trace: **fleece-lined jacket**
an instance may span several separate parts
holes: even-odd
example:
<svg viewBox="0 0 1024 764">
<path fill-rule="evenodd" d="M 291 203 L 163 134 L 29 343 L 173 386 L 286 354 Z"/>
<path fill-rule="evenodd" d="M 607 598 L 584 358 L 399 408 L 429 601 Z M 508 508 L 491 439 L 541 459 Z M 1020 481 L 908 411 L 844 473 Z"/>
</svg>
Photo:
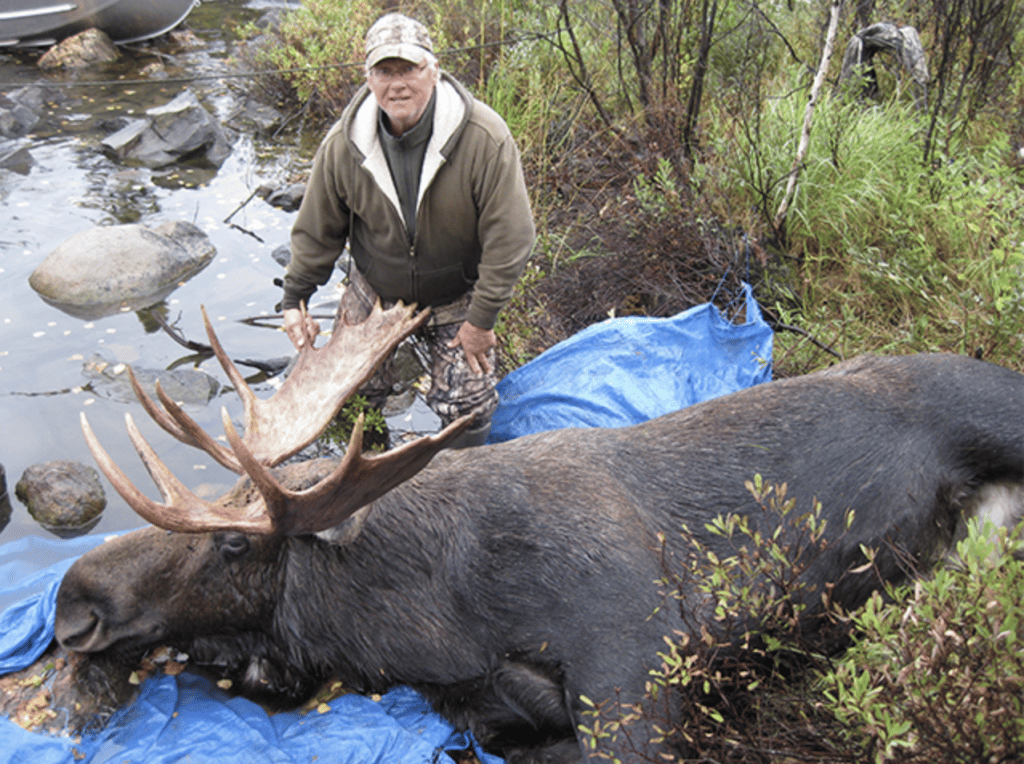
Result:
<svg viewBox="0 0 1024 764">
<path fill-rule="evenodd" d="M 435 306 L 450 304 L 471 290 L 472 298 L 467 320 L 478 328 L 491 329 L 523 270 L 536 236 L 519 153 L 506 124 L 492 109 L 472 97 L 462 85 L 443 72 L 438 85 L 433 131 L 424 159 L 417 204 L 415 241 L 410 247 L 398 196 L 377 133 L 378 105 L 365 85 L 355 96 L 321 143 L 292 233 L 292 259 L 286 274 L 284 308 L 296 307 L 327 281 L 347 239 L 357 268 L 382 298 Z"/>
</svg>

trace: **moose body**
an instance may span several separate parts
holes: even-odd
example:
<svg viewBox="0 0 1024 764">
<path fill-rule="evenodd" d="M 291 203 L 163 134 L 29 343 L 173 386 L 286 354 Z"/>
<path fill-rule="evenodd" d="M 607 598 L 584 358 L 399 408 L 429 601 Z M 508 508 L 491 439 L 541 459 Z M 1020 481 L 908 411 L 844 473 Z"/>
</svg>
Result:
<svg viewBox="0 0 1024 764">
<path fill-rule="evenodd" d="M 642 704 L 649 670 L 659 667 L 664 636 L 712 623 L 708 604 L 696 595 L 674 599 L 658 584 L 674 561 L 684 559 L 694 535 L 706 548 L 730 555 L 726 541 L 704 527 L 720 515 L 743 513 L 763 518 L 744 483 L 759 473 L 767 483 L 786 483 L 799 508 L 820 501 L 829 544 L 805 574 L 815 599 L 829 583 L 839 604 L 856 607 L 880 582 L 906 576 L 905 558 L 932 565 L 946 552 L 969 516 L 989 513 L 1009 525 L 1024 512 L 1024 376 L 981 361 L 949 355 L 859 358 L 817 374 L 767 383 L 624 429 L 556 430 L 493 446 L 438 454 L 430 465 L 336 528 L 313 535 L 251 535 L 232 530 L 193 534 L 146 528 L 107 543 L 75 562 L 58 592 L 56 636 L 69 650 L 98 651 L 167 642 L 178 644 L 202 662 L 221 664 L 243 692 L 299 703 L 324 677 L 337 677 L 353 688 L 379 692 L 401 683 L 417 688 L 446 716 L 498 751 L 540 745 L 543 761 L 578 759 L 610 751 L 626 762 L 657 754 L 659 744 L 644 748 L 646 729 L 629 744 L 592 740 L 582 731 L 584 698 Z M 863 573 L 862 544 L 880 550 L 874 570 Z"/>
</svg>

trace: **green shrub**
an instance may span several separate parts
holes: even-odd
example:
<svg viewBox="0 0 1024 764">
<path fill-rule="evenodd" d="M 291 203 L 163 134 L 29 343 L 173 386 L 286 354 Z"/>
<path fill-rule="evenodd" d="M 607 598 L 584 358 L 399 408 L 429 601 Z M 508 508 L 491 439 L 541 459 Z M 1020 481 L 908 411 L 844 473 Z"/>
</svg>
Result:
<svg viewBox="0 0 1024 764">
<path fill-rule="evenodd" d="M 388 433 L 387 422 L 383 412 L 370 406 L 365 397 L 357 394 L 348 399 L 342 409 L 325 429 L 319 438 L 337 446 L 343 446 L 347 444 L 359 418 L 363 416 L 364 450 L 385 451 L 387 447 L 382 438 Z"/>
<path fill-rule="evenodd" d="M 690 610 L 699 602 L 705 623 L 691 622 L 686 632 L 667 639 L 661 667 L 650 673 L 648 710 L 590 701 L 585 729 L 596 738 L 630 735 L 630 725 L 643 716 L 659 734 L 680 742 L 688 760 L 948 763 L 1021 761 L 1024 757 L 1024 616 L 1019 608 L 1024 592 L 1024 564 L 1019 529 L 1012 534 L 971 524 L 948 564 L 907 586 L 885 586 L 857 610 L 846 614 L 830 602 L 829 591 L 813 592 L 802 575 L 828 547 L 820 506 L 801 514 L 782 486 L 767 487 L 757 478 L 747 486 L 761 507 L 752 516 L 721 516 L 706 527 L 734 552 L 725 556 L 691 540 L 692 553 L 679 572 L 668 575 L 661 584 Z M 864 549 L 865 563 L 849 573 L 873 575 L 875 551 Z M 666 703 L 677 704 L 674 723 L 663 709 Z M 840 537 L 857 521 L 850 513 Z M 833 544 L 841 543 L 834 528 L 827 534 Z"/>
<path fill-rule="evenodd" d="M 259 70 L 273 70 L 283 85 L 285 92 L 290 93 L 303 105 L 315 98 L 316 113 L 337 116 L 363 80 L 364 42 L 365 32 L 382 11 L 378 4 L 359 0 L 307 0 L 284 15 L 278 28 L 268 32 L 269 39 L 251 48 L 249 55 L 252 65 Z M 246 31 L 246 36 L 255 37 L 258 31 L 253 27 Z"/>
<path fill-rule="evenodd" d="M 667 594 L 665 607 L 680 607 L 687 630 L 667 639 L 661 667 L 651 671 L 648 686 L 653 712 L 635 706 L 624 709 L 612 703 L 591 704 L 586 730 L 595 737 L 630 736 L 630 725 L 643 715 L 665 736 L 674 739 L 687 753 L 687 761 L 763 760 L 768 754 L 819 757 L 828 749 L 803 712 L 808 701 L 800 678 L 816 666 L 828 666 L 827 650 L 844 640 L 849 621 L 831 605 L 828 591 L 816 591 L 804 574 L 827 551 L 826 526 L 819 504 L 804 512 L 786 494 L 786 486 L 768 486 L 757 476 L 746 486 L 760 507 L 753 514 L 719 516 L 705 528 L 720 540 L 719 549 L 732 549 L 733 554 L 723 555 L 698 542 L 684 526 L 682 532 L 690 551 L 686 561 L 673 560 L 661 584 Z M 845 517 L 846 528 L 827 534 L 841 537 L 855 519 L 852 512 Z M 674 723 L 667 711 L 653 719 L 668 704 L 673 704 Z"/>
<path fill-rule="evenodd" d="M 1018 541 L 972 523 L 968 537 L 957 544 L 958 564 L 937 570 L 933 578 L 889 592 L 890 603 L 877 592 L 865 608 L 852 617 L 858 638 L 840 661 L 820 679 L 821 693 L 847 739 L 856 740 L 875 762 L 1017 762 L 1024 759 L 1024 618 L 1020 606 L 1024 592 L 1024 563 L 1008 552 L 1021 547 Z"/>
</svg>

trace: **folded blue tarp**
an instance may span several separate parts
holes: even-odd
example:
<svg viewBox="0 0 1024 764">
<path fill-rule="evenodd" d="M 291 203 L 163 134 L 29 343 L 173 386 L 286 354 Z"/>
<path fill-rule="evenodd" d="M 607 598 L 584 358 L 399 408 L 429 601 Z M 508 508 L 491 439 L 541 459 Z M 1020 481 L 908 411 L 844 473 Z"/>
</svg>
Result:
<svg viewBox="0 0 1024 764">
<path fill-rule="evenodd" d="M 137 700 L 114 717 L 103 732 L 80 741 L 29 733 L 0 717 L 0 764 L 31 762 L 35 764 L 122 762 L 157 764 L 183 761 L 228 764 L 257 761 L 374 764 L 451 762 L 445 751 L 463 750 L 475 744 L 469 736 L 457 732 L 409 688 L 397 688 L 377 702 L 354 694 L 331 701 L 328 713 L 287 713 L 269 716 L 258 706 L 241 698 L 230 698 L 208 682 L 187 672 L 176 677 L 158 676 L 144 682 Z M 773 336 L 747 286 L 745 324 L 733 325 L 712 305 L 702 305 L 668 319 L 630 318 L 612 319 L 586 329 L 509 375 L 500 385 L 501 403 L 495 415 L 492 442 L 559 427 L 626 426 L 769 379 Z M 103 541 L 100 535 L 70 540 L 25 538 L 0 547 L 0 603 L 15 602 L 0 614 L 0 675 L 29 666 L 52 641 L 56 591 L 62 576 L 75 558 Z M 476 751 L 484 764 L 500 764 L 501 759 Z"/>
<path fill-rule="evenodd" d="M 499 442 L 536 432 L 567 427 L 615 427 L 631 425 L 771 379 L 772 334 L 748 285 L 744 285 L 746 322 L 734 325 L 710 302 L 668 318 L 631 317 L 613 318 L 589 327 L 544 352 L 541 356 L 510 373 L 499 384 L 500 404 L 493 417 L 489 442 Z"/>
</svg>

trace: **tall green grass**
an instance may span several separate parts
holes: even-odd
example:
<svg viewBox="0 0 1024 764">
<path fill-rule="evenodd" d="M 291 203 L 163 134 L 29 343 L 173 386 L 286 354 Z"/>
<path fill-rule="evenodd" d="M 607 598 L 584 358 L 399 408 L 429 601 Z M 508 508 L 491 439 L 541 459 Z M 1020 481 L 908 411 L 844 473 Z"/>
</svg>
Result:
<svg viewBox="0 0 1024 764">
<path fill-rule="evenodd" d="M 963 148 L 963 154 L 935 167 L 922 165 L 919 116 L 911 106 L 897 102 L 876 106 L 826 97 L 817 107 L 810 146 L 785 223 L 786 247 L 772 276 L 778 290 L 775 307 L 787 323 L 799 324 L 844 356 L 868 350 L 894 353 L 932 351 L 970 352 L 1014 367 L 1022 364 L 1024 246 L 1020 232 L 1024 193 L 1008 160 L 1010 153 L 1005 138 L 997 134 L 988 144 Z M 756 145 L 719 145 L 713 161 L 720 165 L 718 191 L 736 207 L 762 207 L 762 218 L 777 209 L 794 156 L 805 103 L 802 91 L 794 88 L 761 117 Z M 805 368 L 822 362 L 805 341 L 782 336 L 783 354 L 802 348 L 808 353 L 796 366 Z"/>
</svg>

